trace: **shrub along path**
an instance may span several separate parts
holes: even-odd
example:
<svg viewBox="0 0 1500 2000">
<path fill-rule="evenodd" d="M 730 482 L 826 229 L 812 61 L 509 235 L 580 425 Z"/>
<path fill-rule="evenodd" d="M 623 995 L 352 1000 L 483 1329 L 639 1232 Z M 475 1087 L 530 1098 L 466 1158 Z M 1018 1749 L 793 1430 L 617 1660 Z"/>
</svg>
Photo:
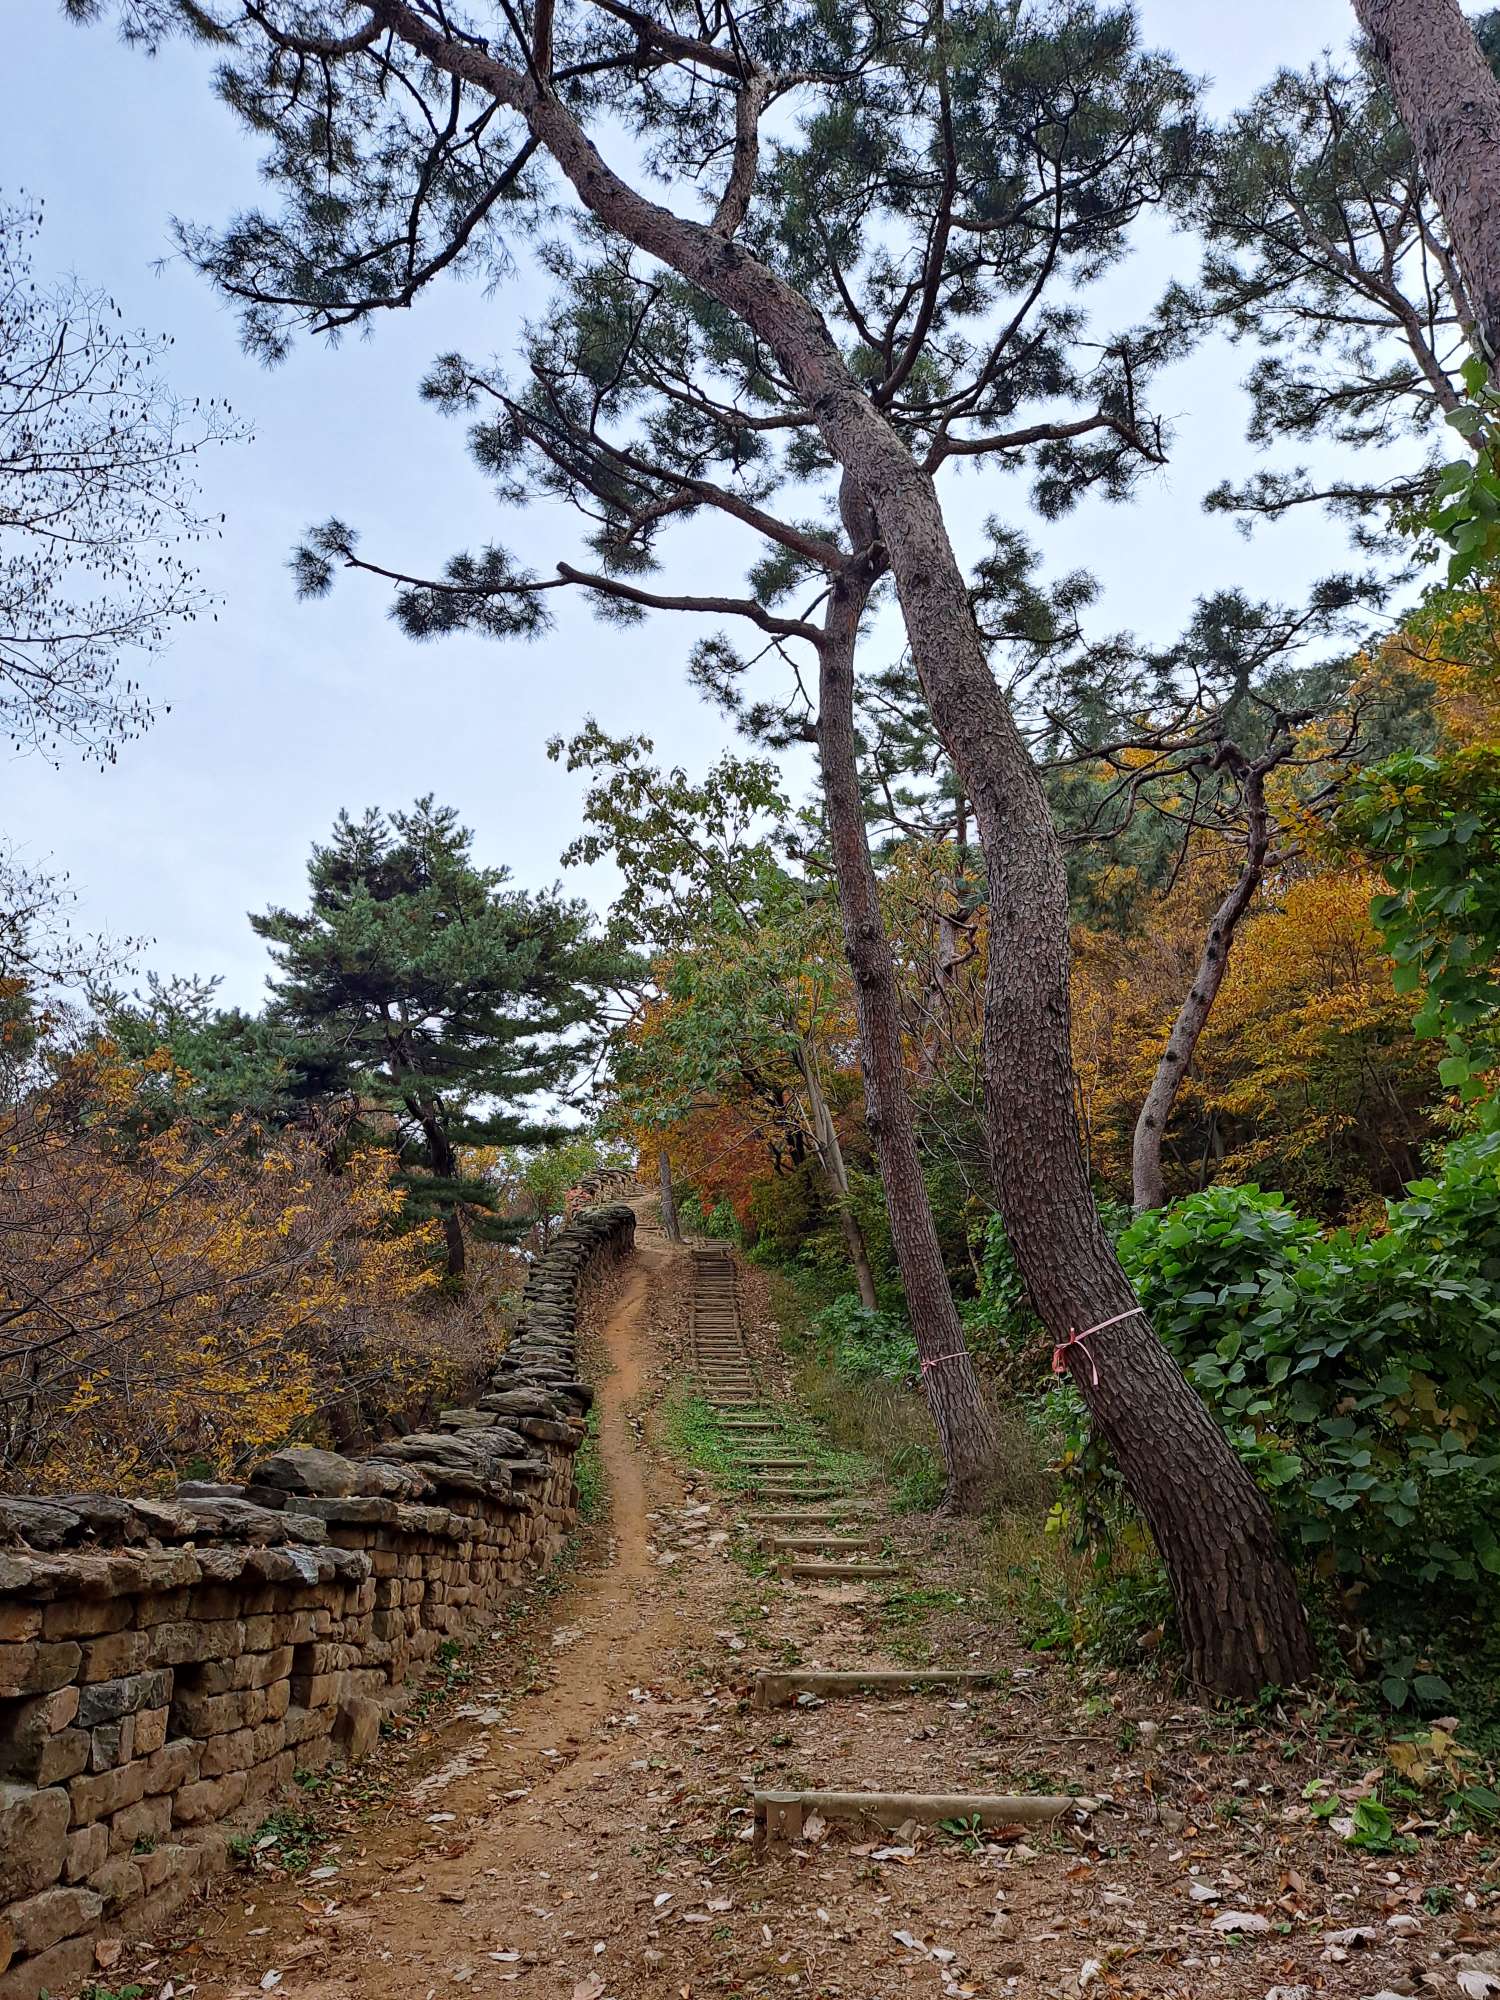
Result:
<svg viewBox="0 0 1500 2000">
<path fill-rule="evenodd" d="M 608 1528 L 533 1626 L 540 1660 L 503 1690 L 461 1710 L 415 1759 L 362 1772 L 294 1845 L 270 1826 L 238 1874 L 181 1922 L 177 1937 L 121 1953 L 107 1990 L 240 2000 L 269 1990 L 293 2000 L 444 2000 L 470 1994 L 593 2000 L 771 1994 L 873 2000 L 909 1995 L 1270 1995 L 1480 1994 L 1494 1957 L 1499 1861 L 1477 1831 L 1442 1841 L 1423 1835 L 1421 1806 L 1396 1808 L 1393 1852 L 1366 1800 L 1391 1770 L 1333 1711 L 1300 1707 L 1252 1721 L 1209 1714 L 1141 1676 L 1081 1671 L 1018 1646 L 991 1614 L 981 1527 L 887 1514 L 866 1467 L 828 1451 L 793 1405 L 771 1340 L 741 1309 L 734 1265 L 721 1251 L 672 1249 L 651 1228 L 594 1355 Z M 755 1837 L 755 1795 L 824 1792 L 1023 1795 L 1014 1817 L 944 1815 L 948 1824 L 863 1824 L 797 1805 L 764 1853 Z M 908 1676 L 937 1666 L 981 1678 L 943 1685 L 808 1682 L 811 1669 Z M 496 1660 L 479 1656 L 475 1680 L 504 1683 Z"/>
</svg>

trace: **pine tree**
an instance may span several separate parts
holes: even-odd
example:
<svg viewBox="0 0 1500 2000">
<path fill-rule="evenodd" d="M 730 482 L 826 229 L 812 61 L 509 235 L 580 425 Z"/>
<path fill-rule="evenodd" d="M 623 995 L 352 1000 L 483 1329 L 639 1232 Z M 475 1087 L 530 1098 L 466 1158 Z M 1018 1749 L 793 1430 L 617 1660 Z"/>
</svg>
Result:
<svg viewBox="0 0 1500 2000">
<path fill-rule="evenodd" d="M 548 1138 L 556 1128 L 528 1107 L 530 1099 L 565 1089 L 584 1052 L 575 1032 L 595 1020 L 611 957 L 589 936 L 589 912 L 580 902 L 506 889 L 508 872 L 475 863 L 470 830 L 429 794 L 406 813 L 340 815 L 329 844 L 315 846 L 308 871 L 310 904 L 304 913 L 275 908 L 250 920 L 276 959 L 271 1018 L 295 1032 L 305 1051 L 298 1061 L 358 1100 L 364 1120 L 395 1132 L 412 1219 L 436 1215 L 443 1225 L 448 1276 L 458 1279 L 465 1267 L 465 1229 L 501 1234 L 494 1188 L 465 1164 L 463 1149 L 514 1145 Z"/>
</svg>

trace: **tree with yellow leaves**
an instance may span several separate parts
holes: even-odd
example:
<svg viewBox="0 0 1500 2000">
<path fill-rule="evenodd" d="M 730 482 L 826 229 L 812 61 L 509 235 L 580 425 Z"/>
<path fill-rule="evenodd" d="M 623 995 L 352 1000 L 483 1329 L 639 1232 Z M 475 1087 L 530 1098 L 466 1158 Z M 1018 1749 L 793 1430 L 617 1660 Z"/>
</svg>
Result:
<svg viewBox="0 0 1500 2000">
<path fill-rule="evenodd" d="M 161 1118 L 163 1100 L 188 1088 L 164 1055 L 132 1063 L 105 1043 L 59 1060 L 51 1079 L 0 1109 L 0 1480 L 35 1486 L 142 1485 L 193 1469 L 222 1475 L 270 1446 L 320 1427 L 348 1428 L 364 1397 L 388 1413 L 420 1382 L 423 1366 L 412 1308 L 436 1282 L 423 1230 L 393 1236 L 388 1226 L 403 1202 L 390 1153 L 361 1149 L 330 1175 L 315 1133 L 288 1131 L 269 1137 L 244 1118 L 208 1135 L 186 1116 Z"/>
</svg>

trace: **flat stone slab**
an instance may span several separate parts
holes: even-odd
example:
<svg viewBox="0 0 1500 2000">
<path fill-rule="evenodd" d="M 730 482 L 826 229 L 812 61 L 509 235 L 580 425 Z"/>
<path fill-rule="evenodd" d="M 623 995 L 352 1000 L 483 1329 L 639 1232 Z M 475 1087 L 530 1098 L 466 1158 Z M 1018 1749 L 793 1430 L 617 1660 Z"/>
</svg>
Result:
<svg viewBox="0 0 1500 2000">
<path fill-rule="evenodd" d="M 757 1674 L 752 1693 L 752 1707 L 762 1710 L 792 1705 L 802 1693 L 828 1698 L 921 1692 L 933 1689 L 981 1689 L 1008 1686 L 1009 1673 L 962 1669 L 936 1669 L 925 1671 L 902 1668 L 874 1668 L 870 1669 L 809 1669 L 763 1670 Z"/>
</svg>

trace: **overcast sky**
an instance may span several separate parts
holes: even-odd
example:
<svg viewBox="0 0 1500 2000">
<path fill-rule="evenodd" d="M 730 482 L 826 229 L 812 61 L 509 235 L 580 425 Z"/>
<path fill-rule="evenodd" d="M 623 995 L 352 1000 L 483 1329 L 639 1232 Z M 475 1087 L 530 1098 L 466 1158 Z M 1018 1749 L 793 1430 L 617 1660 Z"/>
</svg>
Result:
<svg viewBox="0 0 1500 2000">
<path fill-rule="evenodd" d="M 359 525 L 367 554 L 421 568 L 494 535 L 542 570 L 556 559 L 560 508 L 548 502 L 503 522 L 464 450 L 463 428 L 420 404 L 416 385 L 438 351 L 501 352 L 536 295 L 447 284 L 337 350 L 305 342 L 271 374 L 241 355 L 234 320 L 193 272 L 171 259 L 170 216 L 214 222 L 257 199 L 254 150 L 206 89 L 204 57 L 177 45 L 153 61 L 62 20 L 54 0 L 8 0 L 10 61 L 0 77 L 0 192 L 44 197 L 47 220 L 33 259 L 38 276 L 70 271 L 113 292 L 128 322 L 174 336 L 170 375 L 179 393 L 225 396 L 254 429 L 254 443 L 213 452 L 202 467 L 203 507 L 228 518 L 205 575 L 220 599 L 218 622 L 188 626 L 146 669 L 150 690 L 173 709 L 107 770 L 21 758 L 4 765 L 0 825 L 33 864 L 49 861 L 71 873 L 82 926 L 151 938 L 140 967 L 223 975 L 225 998 L 256 1004 L 266 964 L 245 912 L 303 899 L 306 853 L 342 807 L 399 806 L 433 790 L 475 829 L 479 854 L 533 887 L 556 879 L 559 854 L 576 830 L 580 783 L 544 757 L 545 739 L 593 714 L 611 731 L 649 730 L 662 756 L 701 769 L 727 740 L 724 721 L 686 688 L 682 670 L 693 628 L 668 616 L 622 633 L 560 597 L 555 632 L 527 647 L 460 638 L 416 648 L 390 624 L 381 590 L 347 577 L 322 604 L 297 603 L 285 563 L 306 525 L 333 514 Z M 1091 506 L 1044 533 L 1047 569 L 1092 568 L 1106 586 L 1099 622 L 1164 639 L 1180 627 L 1197 593 L 1232 584 L 1284 598 L 1344 558 L 1336 532 L 1302 518 L 1244 541 L 1227 518 L 1202 514 L 1201 493 L 1247 461 L 1238 380 L 1249 357 L 1214 345 L 1159 383 L 1154 400 L 1176 426 L 1174 462 L 1131 507 Z M 1253 8 L 1206 6 L 1202 0 L 1140 0 L 1146 34 L 1212 82 L 1216 112 L 1243 100 L 1281 64 L 1347 41 L 1353 15 L 1341 0 L 1262 0 Z M 1192 270 L 1191 246 L 1158 233 L 1118 282 L 1130 301 L 1095 300 L 1098 321 L 1122 322 L 1174 272 Z M 1007 495 L 996 475 L 968 476 L 948 500 L 959 540 Z M 607 896 L 604 875 L 574 885 Z"/>
</svg>

